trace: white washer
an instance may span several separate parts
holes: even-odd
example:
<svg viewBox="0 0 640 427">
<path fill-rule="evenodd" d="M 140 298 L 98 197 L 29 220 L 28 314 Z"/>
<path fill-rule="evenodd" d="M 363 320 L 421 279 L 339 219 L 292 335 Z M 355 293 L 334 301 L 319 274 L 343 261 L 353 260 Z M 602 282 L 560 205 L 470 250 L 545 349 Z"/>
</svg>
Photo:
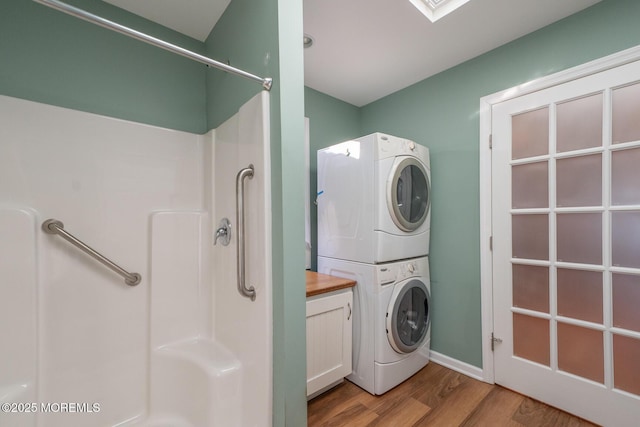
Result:
<svg viewBox="0 0 640 427">
<path fill-rule="evenodd" d="M 351 279 L 357 282 L 354 292 L 353 329 L 353 353 L 352 374 L 346 378 L 374 395 L 382 394 L 404 381 L 428 364 L 430 345 L 430 288 L 428 258 L 424 257 L 377 265 L 319 257 L 318 262 L 318 272 Z"/>
<path fill-rule="evenodd" d="M 379 133 L 375 133 L 352 141 L 347 141 L 319 151 L 317 156 L 318 186 L 318 255 L 327 257 L 373 264 L 428 255 L 429 251 L 430 219 L 430 189 L 431 181 L 429 152 L 427 148 L 409 140 Z"/>
</svg>

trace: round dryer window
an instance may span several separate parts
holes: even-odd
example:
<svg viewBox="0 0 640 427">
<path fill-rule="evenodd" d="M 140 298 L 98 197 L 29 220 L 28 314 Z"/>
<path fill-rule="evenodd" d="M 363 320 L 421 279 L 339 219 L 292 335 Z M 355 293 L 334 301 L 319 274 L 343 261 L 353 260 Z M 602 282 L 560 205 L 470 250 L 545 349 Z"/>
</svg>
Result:
<svg viewBox="0 0 640 427">
<path fill-rule="evenodd" d="M 401 285 L 396 285 L 388 309 L 386 317 L 388 341 L 398 353 L 410 353 L 420 346 L 429 332 L 430 320 L 430 295 L 428 289 L 421 280 L 413 279 Z"/>
<path fill-rule="evenodd" d="M 392 179 L 389 182 L 387 198 L 392 219 L 397 226 L 404 231 L 410 232 L 415 230 L 423 224 L 428 214 L 430 202 L 430 185 L 427 173 L 423 164 L 413 157 L 407 157 L 396 163 L 391 172 Z"/>
</svg>

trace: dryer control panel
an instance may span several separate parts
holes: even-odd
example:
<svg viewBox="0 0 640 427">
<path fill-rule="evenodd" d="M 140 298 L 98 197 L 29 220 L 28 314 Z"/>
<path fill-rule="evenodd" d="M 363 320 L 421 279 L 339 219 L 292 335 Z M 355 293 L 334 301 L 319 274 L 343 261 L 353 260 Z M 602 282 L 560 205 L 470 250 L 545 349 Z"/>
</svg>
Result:
<svg viewBox="0 0 640 427">
<path fill-rule="evenodd" d="M 412 156 L 427 160 L 422 160 L 429 164 L 429 150 L 425 147 L 411 140 L 380 133 L 375 133 L 359 139 L 364 141 L 372 139 L 375 143 L 376 151 L 376 160 L 380 160 L 393 157 L 402 156 Z"/>
</svg>

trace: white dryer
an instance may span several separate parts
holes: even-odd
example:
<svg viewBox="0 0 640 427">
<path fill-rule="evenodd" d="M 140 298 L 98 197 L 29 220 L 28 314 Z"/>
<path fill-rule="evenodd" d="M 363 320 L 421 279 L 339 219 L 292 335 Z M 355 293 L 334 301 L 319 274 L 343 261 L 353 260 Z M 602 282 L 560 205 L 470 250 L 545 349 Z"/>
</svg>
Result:
<svg viewBox="0 0 640 427">
<path fill-rule="evenodd" d="M 327 257 L 373 264 L 428 255 L 430 230 L 430 190 L 431 181 L 429 152 L 427 148 L 409 140 L 379 133 L 375 133 L 358 139 L 341 143 L 318 151 L 317 161 L 318 181 L 317 187 L 318 223 L 318 255 Z"/>
<path fill-rule="evenodd" d="M 318 272 L 351 279 L 357 282 L 354 289 L 352 374 L 346 378 L 374 395 L 382 394 L 404 381 L 428 364 L 430 345 L 430 287 L 428 258 L 424 257 L 396 262 L 375 265 L 323 257 L 318 257 Z"/>
</svg>

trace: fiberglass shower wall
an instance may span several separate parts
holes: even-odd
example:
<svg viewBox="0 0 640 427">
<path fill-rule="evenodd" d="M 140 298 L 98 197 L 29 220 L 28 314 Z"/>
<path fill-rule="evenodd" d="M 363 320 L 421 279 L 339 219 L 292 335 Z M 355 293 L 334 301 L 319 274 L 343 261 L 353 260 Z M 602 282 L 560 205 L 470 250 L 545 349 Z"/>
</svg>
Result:
<svg viewBox="0 0 640 427">
<path fill-rule="evenodd" d="M 73 426 L 158 425 L 213 426 L 270 425 L 271 419 L 271 297 L 268 222 L 269 218 L 268 94 L 262 92 L 246 104 L 232 119 L 206 135 L 195 135 L 7 97 L 0 99 L 0 403 L 17 404 L 0 413 L 0 426 Z M 251 162 L 256 168 L 256 176 L 246 184 L 247 194 L 246 232 L 254 241 L 247 245 L 247 279 L 259 292 L 253 303 L 236 292 L 235 235 L 229 247 L 213 247 L 212 233 L 221 213 L 235 223 L 235 193 L 226 193 L 238 170 Z M 131 272 L 141 273 L 142 282 L 129 287 L 122 278 L 56 235 L 44 234 L 40 225 L 49 217 L 62 221 L 66 230 Z M 30 411 L 17 403 L 35 403 Z"/>
</svg>

